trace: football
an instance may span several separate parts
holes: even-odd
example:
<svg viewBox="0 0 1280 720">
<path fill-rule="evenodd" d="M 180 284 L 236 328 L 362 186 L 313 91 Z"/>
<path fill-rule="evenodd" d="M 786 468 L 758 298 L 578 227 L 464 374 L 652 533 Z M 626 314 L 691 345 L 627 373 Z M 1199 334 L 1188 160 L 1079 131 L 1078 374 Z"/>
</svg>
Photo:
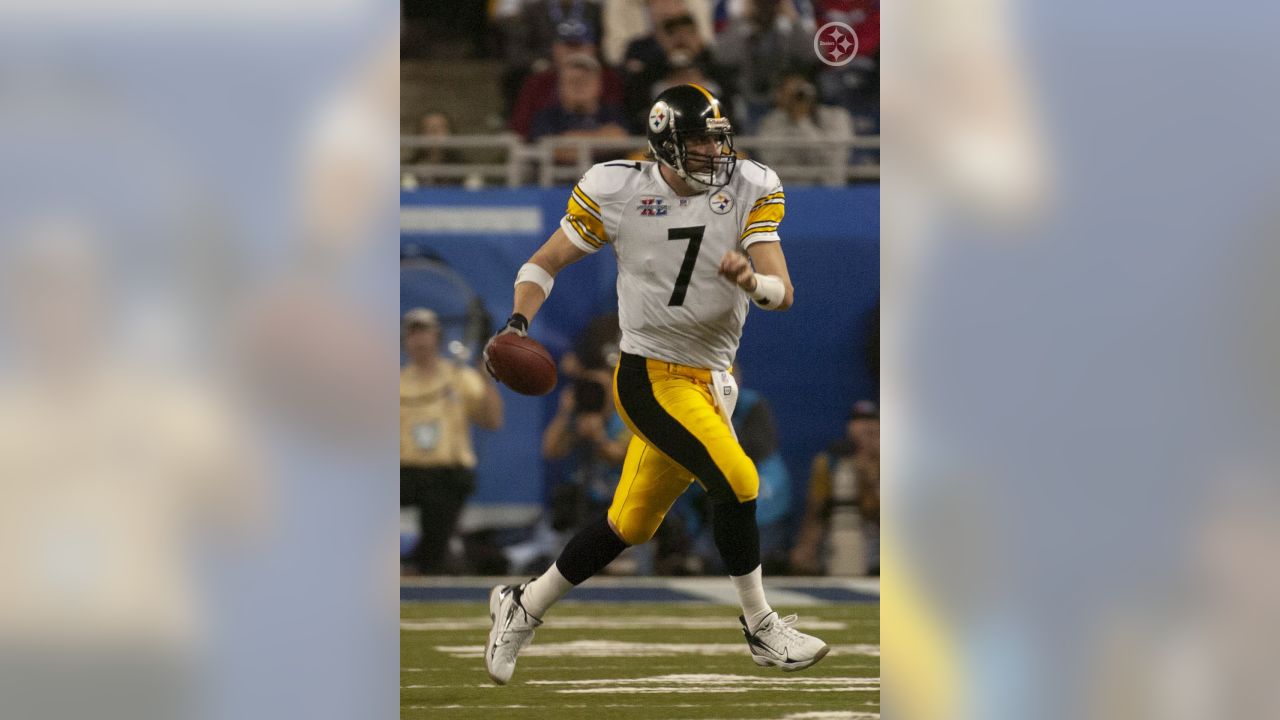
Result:
<svg viewBox="0 0 1280 720">
<path fill-rule="evenodd" d="M 545 347 L 535 340 L 514 334 L 508 334 L 495 337 L 488 349 L 489 361 L 498 380 L 516 392 L 524 395 L 541 396 L 550 393 L 555 387 L 557 380 L 556 364 Z"/>
</svg>

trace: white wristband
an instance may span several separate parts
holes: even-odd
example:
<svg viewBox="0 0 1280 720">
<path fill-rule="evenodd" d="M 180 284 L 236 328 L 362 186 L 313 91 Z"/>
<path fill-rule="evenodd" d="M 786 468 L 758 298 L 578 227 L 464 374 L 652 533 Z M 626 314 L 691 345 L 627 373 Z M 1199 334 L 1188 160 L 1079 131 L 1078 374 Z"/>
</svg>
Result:
<svg viewBox="0 0 1280 720">
<path fill-rule="evenodd" d="M 554 278 L 544 269 L 538 265 L 533 263 L 525 263 L 520 269 L 516 277 L 515 284 L 518 285 L 523 282 L 530 282 L 540 287 L 543 291 L 545 297 L 549 297 L 554 283 Z"/>
<path fill-rule="evenodd" d="M 755 273 L 756 285 L 755 291 L 750 294 L 754 303 L 764 309 L 777 310 L 785 298 L 785 286 L 782 280 L 778 277 L 771 275 Z"/>
</svg>

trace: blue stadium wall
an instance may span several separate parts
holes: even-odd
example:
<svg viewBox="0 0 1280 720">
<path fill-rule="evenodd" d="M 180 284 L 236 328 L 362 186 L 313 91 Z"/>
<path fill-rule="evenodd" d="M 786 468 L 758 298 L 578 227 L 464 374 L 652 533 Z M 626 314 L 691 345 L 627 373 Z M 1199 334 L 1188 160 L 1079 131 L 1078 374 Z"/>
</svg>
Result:
<svg viewBox="0 0 1280 720">
<path fill-rule="evenodd" d="M 785 314 L 751 310 L 738 358 L 745 375 L 744 385 L 759 390 L 774 408 L 782 450 L 795 487 L 793 512 L 801 512 L 811 458 L 842 433 L 850 403 L 859 398 L 879 399 L 878 384 L 868 359 L 868 344 L 878 327 L 879 279 L 879 186 L 796 188 L 787 190 L 787 213 L 780 230 L 798 300 Z M 402 193 L 402 257 L 429 255 L 444 261 L 463 278 L 498 323 L 510 312 L 513 279 L 519 267 L 556 227 L 565 209 L 566 189 L 470 190 L 443 189 L 422 190 Z M 500 431 L 475 433 L 480 460 L 477 494 L 471 499 L 477 503 L 540 503 L 544 498 L 544 465 L 539 458 L 540 433 L 554 411 L 558 391 L 541 399 L 519 396 L 503 388 L 507 422 Z M 563 271 L 531 331 L 558 359 L 592 316 L 616 310 L 614 256 L 606 249 Z M 464 309 L 458 284 L 405 280 L 401 290 L 402 309 L 420 305 L 435 307 L 446 315 L 459 316 Z"/>
</svg>

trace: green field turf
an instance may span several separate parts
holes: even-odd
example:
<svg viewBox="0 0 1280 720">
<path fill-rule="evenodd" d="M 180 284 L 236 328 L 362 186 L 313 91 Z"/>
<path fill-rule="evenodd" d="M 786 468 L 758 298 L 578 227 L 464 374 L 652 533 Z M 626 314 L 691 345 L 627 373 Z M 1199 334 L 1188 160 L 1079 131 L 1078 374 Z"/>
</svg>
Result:
<svg viewBox="0 0 1280 720">
<path fill-rule="evenodd" d="M 833 649 L 818 665 L 794 674 L 754 665 L 737 624 L 737 607 L 696 604 L 564 602 L 556 606 L 530 646 L 524 650 L 510 685 L 499 687 L 490 682 L 484 667 L 483 650 L 488 631 L 487 603 L 433 603 L 401 605 L 401 719 L 452 720 L 456 718 L 638 720 L 726 719 L 855 720 L 879 718 L 879 606 L 870 604 L 829 604 L 800 608 L 800 629 L 823 638 Z"/>
</svg>

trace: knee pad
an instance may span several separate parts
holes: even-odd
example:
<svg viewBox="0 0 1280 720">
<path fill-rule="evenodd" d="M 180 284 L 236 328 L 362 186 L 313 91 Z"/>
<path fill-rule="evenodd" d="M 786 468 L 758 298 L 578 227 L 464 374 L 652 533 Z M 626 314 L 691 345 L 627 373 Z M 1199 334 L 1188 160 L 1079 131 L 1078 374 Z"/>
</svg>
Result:
<svg viewBox="0 0 1280 720">
<path fill-rule="evenodd" d="M 629 545 L 640 545 L 652 538 L 663 519 L 663 515 L 657 515 L 642 508 L 633 508 L 617 514 L 610 514 L 609 518 L 622 541 Z"/>
<path fill-rule="evenodd" d="M 753 501 L 757 498 L 759 491 L 759 474 L 754 464 L 744 453 L 742 458 L 725 472 L 726 487 L 717 487 L 707 483 L 708 494 L 713 504 L 739 504 Z"/>
</svg>

